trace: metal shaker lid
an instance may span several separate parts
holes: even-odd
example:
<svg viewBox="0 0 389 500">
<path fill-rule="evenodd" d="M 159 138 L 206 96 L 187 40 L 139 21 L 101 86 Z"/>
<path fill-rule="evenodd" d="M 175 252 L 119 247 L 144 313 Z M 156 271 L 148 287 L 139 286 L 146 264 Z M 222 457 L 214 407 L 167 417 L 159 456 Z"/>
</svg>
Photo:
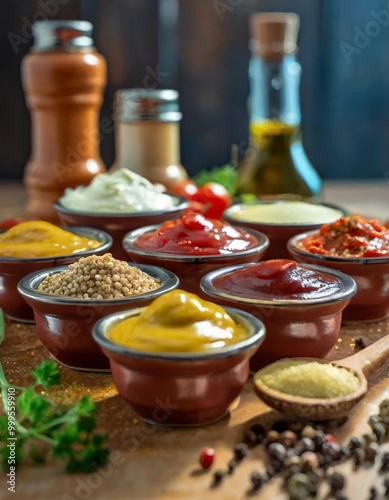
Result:
<svg viewBox="0 0 389 500">
<path fill-rule="evenodd" d="M 252 47 L 263 59 L 280 61 L 284 55 L 295 53 L 297 49 L 297 39 L 300 23 L 300 17 L 295 13 L 257 13 L 252 15 L 250 19 L 252 42 Z"/>
<path fill-rule="evenodd" d="M 118 90 L 115 94 L 115 116 L 120 121 L 129 122 L 145 120 L 154 121 L 176 122 L 181 120 L 182 115 L 179 111 L 178 97 L 179 95 L 176 90 L 164 89 L 151 89 L 136 88 L 132 89 L 124 89 Z"/>
<path fill-rule="evenodd" d="M 93 46 L 92 34 L 93 26 L 89 21 L 53 20 L 43 20 L 34 22 L 32 27 L 34 38 L 34 50 L 48 50 L 58 48 L 63 48 L 71 50 Z"/>
</svg>

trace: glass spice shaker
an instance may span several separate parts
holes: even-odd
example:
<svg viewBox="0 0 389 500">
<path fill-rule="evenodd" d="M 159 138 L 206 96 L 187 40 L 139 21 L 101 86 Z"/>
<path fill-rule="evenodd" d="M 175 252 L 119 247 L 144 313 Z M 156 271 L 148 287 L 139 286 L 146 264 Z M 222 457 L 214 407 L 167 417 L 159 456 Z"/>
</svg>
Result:
<svg viewBox="0 0 389 500">
<path fill-rule="evenodd" d="M 91 35 L 93 27 L 91 23 L 84 21 L 68 21 L 49 20 L 35 22 L 33 26 L 34 42 L 33 46 L 22 62 L 22 81 L 32 120 L 32 152 L 24 173 L 24 181 L 29 195 L 26 217 L 59 222 L 52 203 L 61 196 L 66 188 L 89 184 L 94 176 L 106 170 L 100 155 L 99 148 L 100 137 L 98 119 L 106 81 L 106 65 L 104 57 L 94 47 Z"/>
<path fill-rule="evenodd" d="M 183 114 L 179 113 L 178 100 L 178 92 L 174 90 L 148 89 L 137 88 L 118 90 L 115 94 L 115 125 L 116 159 L 111 171 L 120 168 L 127 168 L 146 178 L 151 182 L 163 184 L 168 189 L 181 180 L 187 178 L 187 174 L 180 162 L 179 123 Z"/>
</svg>

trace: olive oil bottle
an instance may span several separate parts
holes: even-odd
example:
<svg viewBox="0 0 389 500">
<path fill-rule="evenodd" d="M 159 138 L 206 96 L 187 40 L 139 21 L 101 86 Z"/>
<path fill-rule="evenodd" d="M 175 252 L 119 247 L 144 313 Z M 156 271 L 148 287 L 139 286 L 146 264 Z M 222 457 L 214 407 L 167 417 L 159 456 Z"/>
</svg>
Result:
<svg viewBox="0 0 389 500">
<path fill-rule="evenodd" d="M 278 195 L 297 198 L 319 200 L 322 194 L 322 184 L 319 176 L 306 156 L 302 143 L 300 124 L 301 120 L 299 94 L 301 67 L 296 57 L 297 48 L 296 43 L 299 26 L 299 15 L 292 13 L 265 13 L 251 16 L 251 31 L 252 35 L 251 46 L 252 54 L 249 71 L 251 89 L 250 96 L 250 131 L 249 146 L 238 168 L 237 194 L 251 193 L 260 198 L 272 197 Z"/>
</svg>

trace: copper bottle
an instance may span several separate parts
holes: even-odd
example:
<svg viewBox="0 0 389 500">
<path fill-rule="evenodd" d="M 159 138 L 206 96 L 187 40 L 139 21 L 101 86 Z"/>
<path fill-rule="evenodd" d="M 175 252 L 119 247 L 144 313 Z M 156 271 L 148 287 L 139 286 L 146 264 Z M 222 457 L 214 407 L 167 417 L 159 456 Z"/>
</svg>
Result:
<svg viewBox="0 0 389 500">
<path fill-rule="evenodd" d="M 100 138 L 98 121 L 103 92 L 106 82 L 106 67 L 105 60 L 93 46 L 91 23 L 84 21 L 39 21 L 33 24 L 34 45 L 22 62 L 22 81 L 32 120 L 32 152 L 24 173 L 24 180 L 28 194 L 27 217 L 58 222 L 52 203 L 62 195 L 66 187 L 74 187 L 81 184 L 87 185 L 95 175 L 106 170 L 99 153 Z"/>
</svg>

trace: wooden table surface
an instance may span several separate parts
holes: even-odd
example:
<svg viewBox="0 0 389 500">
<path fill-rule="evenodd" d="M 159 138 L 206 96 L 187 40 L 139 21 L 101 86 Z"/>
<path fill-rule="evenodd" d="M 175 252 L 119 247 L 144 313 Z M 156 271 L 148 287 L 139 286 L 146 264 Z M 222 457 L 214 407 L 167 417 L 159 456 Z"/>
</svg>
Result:
<svg viewBox="0 0 389 500">
<path fill-rule="evenodd" d="M 110 375 L 75 371 L 61 366 L 62 384 L 58 397 L 63 401 L 73 402 L 88 393 L 98 404 L 100 431 L 109 433 L 109 444 L 112 451 L 109 464 L 102 469 L 91 474 L 65 475 L 59 464 L 51 463 L 41 466 L 23 465 L 16 473 L 16 495 L 7 492 L 5 475 L 0 476 L 0 499 L 12 498 L 38 500 L 125 500 L 225 499 L 232 500 L 247 498 L 250 473 L 263 467 L 263 454 L 260 447 L 254 449 L 233 475 L 226 478 L 219 488 L 210 489 L 211 474 L 193 475 L 201 447 L 212 446 L 216 449 L 216 461 L 214 469 L 225 468 L 231 456 L 233 444 L 241 440 L 244 431 L 256 422 L 266 425 L 283 417 L 256 398 L 252 388 L 252 380 L 248 381 L 239 401 L 229 415 L 217 423 L 203 427 L 188 429 L 159 427 L 141 422 L 127 404 L 118 397 Z M 6 339 L 0 348 L 0 358 L 10 381 L 16 385 L 29 384 L 30 369 L 50 355 L 37 338 L 35 326 L 6 321 Z M 388 183 L 327 183 L 326 188 L 326 199 L 343 205 L 355 212 L 378 218 L 382 221 L 389 219 Z M 370 380 L 369 393 L 350 413 L 347 422 L 341 427 L 330 430 L 341 442 L 345 442 L 353 435 L 366 433 L 368 416 L 375 413 L 381 398 L 389 396 L 389 362 Z M 354 338 L 363 337 L 368 345 L 389 333 L 389 320 L 376 323 L 342 326 L 340 339 L 327 359 L 339 359 L 355 353 Z M 368 500 L 370 486 L 381 487 L 383 477 L 373 468 L 362 468 L 355 472 L 348 463 L 338 467 L 347 475 L 347 497 L 351 500 Z M 15 185 L 1 185 L 0 190 L 0 218 L 12 216 L 20 213 L 24 195 L 20 187 Z M 254 497 L 260 500 L 288 499 L 275 480 Z M 327 492 L 324 487 L 317 498 L 325 499 Z M 382 487 L 377 498 L 383 498 Z"/>
</svg>

